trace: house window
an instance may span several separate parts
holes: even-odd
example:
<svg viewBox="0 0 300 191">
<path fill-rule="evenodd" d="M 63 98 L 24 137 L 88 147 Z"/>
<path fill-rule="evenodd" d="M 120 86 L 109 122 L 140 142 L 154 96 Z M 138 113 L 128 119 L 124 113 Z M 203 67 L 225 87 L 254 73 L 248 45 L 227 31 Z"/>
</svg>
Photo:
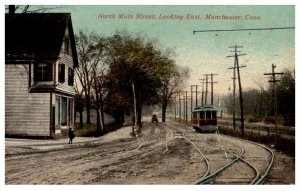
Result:
<svg viewBox="0 0 300 191">
<path fill-rule="evenodd" d="M 58 73 L 58 80 L 60 83 L 64 83 L 65 81 L 65 65 L 63 64 L 59 64 Z"/>
<path fill-rule="evenodd" d="M 65 97 L 61 97 L 61 126 L 66 126 L 67 124 L 67 115 L 68 117 L 67 108 L 67 98 Z"/>
<path fill-rule="evenodd" d="M 61 117 L 60 113 L 61 115 L 60 109 L 61 107 L 60 96 L 56 96 L 55 109 L 55 128 L 58 129 L 60 128 L 60 121 Z"/>
<path fill-rule="evenodd" d="M 73 109 L 73 99 L 72 98 L 68 98 L 68 124 L 69 126 L 73 126 L 73 114 L 74 116 L 73 112 L 74 114 Z"/>
<path fill-rule="evenodd" d="M 74 107 L 73 103 L 74 104 L 73 98 L 69 98 L 62 96 L 56 95 L 55 110 L 55 129 L 61 129 L 61 127 L 66 126 L 73 126 L 73 120 L 74 120 L 73 116 L 74 112 L 73 111 Z"/>
<path fill-rule="evenodd" d="M 42 62 L 40 63 L 35 64 L 34 73 L 34 79 L 36 82 L 39 81 L 52 81 L 53 77 L 52 79 L 52 64 Z"/>
<path fill-rule="evenodd" d="M 70 41 L 69 42 L 69 37 L 67 36 L 65 36 L 64 41 L 64 47 L 65 53 L 69 54 L 69 47 L 70 49 L 69 45 Z"/>
<path fill-rule="evenodd" d="M 69 86 L 73 86 L 74 80 L 74 70 L 72 68 L 68 68 L 68 84 Z"/>
</svg>

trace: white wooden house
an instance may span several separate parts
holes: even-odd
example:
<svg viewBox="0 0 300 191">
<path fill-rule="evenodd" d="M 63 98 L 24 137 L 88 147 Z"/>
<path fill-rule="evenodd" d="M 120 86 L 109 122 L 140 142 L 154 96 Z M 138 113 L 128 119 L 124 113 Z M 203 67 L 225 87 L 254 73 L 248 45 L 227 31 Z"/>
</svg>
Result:
<svg viewBox="0 0 300 191">
<path fill-rule="evenodd" d="M 29 13 L 27 14 L 6 14 L 5 17 L 5 131 L 6 137 L 55 137 L 61 135 L 74 125 L 74 97 L 75 93 L 73 85 L 74 83 L 74 69 L 78 66 L 78 62 L 74 36 L 70 13 Z"/>
</svg>

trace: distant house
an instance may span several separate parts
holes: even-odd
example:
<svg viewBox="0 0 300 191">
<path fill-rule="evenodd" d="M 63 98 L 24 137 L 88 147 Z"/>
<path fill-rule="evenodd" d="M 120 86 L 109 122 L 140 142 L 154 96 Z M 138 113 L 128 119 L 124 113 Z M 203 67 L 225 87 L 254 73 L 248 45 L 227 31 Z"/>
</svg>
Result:
<svg viewBox="0 0 300 191">
<path fill-rule="evenodd" d="M 74 81 L 74 70 L 78 65 L 77 55 L 71 17 L 69 13 L 30 13 L 26 14 L 6 14 L 5 17 L 5 131 L 6 137 L 12 136 L 49 137 L 54 137 L 67 131 L 67 129 L 74 126 L 74 98 L 75 93 L 73 85 Z"/>
</svg>

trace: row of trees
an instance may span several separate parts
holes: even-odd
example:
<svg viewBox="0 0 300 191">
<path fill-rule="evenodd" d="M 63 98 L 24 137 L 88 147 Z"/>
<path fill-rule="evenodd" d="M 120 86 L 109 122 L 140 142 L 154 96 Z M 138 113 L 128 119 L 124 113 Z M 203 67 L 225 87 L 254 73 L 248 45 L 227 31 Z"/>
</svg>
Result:
<svg viewBox="0 0 300 191">
<path fill-rule="evenodd" d="M 274 104 L 275 96 L 272 92 L 272 84 L 263 83 L 263 81 L 267 82 L 269 80 L 266 78 L 262 81 L 256 82 L 260 89 L 249 89 L 243 92 L 244 106 L 244 110 L 245 116 L 252 120 L 258 121 L 269 120 L 274 121 Z M 277 115 L 281 117 L 283 120 L 282 122 L 286 125 L 295 126 L 295 71 L 287 70 L 287 68 L 279 78 L 280 81 L 276 83 L 277 109 Z M 228 113 L 232 113 L 233 107 L 232 99 L 232 95 L 228 95 L 225 99 L 225 106 Z M 238 105 L 237 103 L 236 111 L 239 111 Z"/>
<path fill-rule="evenodd" d="M 176 65 L 171 50 L 164 50 L 158 46 L 158 42 L 150 40 L 146 41 L 146 37 L 142 35 L 133 36 L 127 32 L 119 32 L 110 37 L 104 37 L 94 33 L 87 34 L 81 30 L 76 36 L 76 46 L 80 65 L 75 71 L 76 76 L 75 117 L 78 111 L 80 115 L 80 123 L 83 127 L 83 111 L 86 110 L 87 118 L 86 124 L 91 124 L 91 108 L 95 108 L 97 112 L 97 123 L 96 121 L 98 135 L 106 131 L 104 123 L 104 110 L 114 116 L 116 123 L 123 123 L 124 113 L 133 111 L 133 97 L 136 97 L 137 122 L 141 124 L 142 106 L 161 103 L 162 109 L 162 121 L 164 122 L 167 107 L 173 94 L 180 90 L 185 80 L 189 75 L 188 69 Z M 12 14 L 17 13 L 29 13 L 46 12 L 57 7 L 38 6 L 33 8 L 29 5 L 10 5 L 5 7 L 6 11 Z M 136 87 L 133 95 L 132 87 Z"/>
<path fill-rule="evenodd" d="M 91 107 L 95 107 L 97 114 L 97 131 L 99 135 L 107 131 L 104 125 L 104 111 L 113 115 L 117 123 L 122 123 L 124 120 L 124 114 L 130 112 L 133 114 L 134 108 L 134 97 L 136 102 L 137 123 L 141 124 L 142 109 L 143 105 L 161 104 L 163 121 L 165 121 L 165 115 L 167 107 L 173 94 L 180 90 L 180 89 L 189 75 L 188 69 L 177 66 L 173 58 L 173 52 L 170 50 L 163 50 L 155 40 L 146 40 L 145 36 L 138 34 L 134 36 L 126 32 L 118 32 L 114 35 L 109 37 L 104 37 L 94 33 L 87 34 L 81 31 L 76 35 L 76 40 L 79 62 L 79 66 L 75 71 L 77 78 L 75 105 L 75 111 L 80 113 L 80 122 L 82 126 L 82 113 L 84 108 L 86 109 L 87 119 L 87 123 L 91 123 L 90 118 Z"/>
</svg>

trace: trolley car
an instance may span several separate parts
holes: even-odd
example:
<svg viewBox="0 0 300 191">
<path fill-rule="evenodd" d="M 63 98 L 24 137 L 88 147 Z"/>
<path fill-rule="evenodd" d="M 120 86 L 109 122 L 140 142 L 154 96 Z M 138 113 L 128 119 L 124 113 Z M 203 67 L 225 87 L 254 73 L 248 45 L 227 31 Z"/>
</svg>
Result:
<svg viewBox="0 0 300 191">
<path fill-rule="evenodd" d="M 203 106 L 200 106 L 193 109 L 192 115 L 193 119 L 192 120 L 192 124 L 194 129 L 200 132 L 216 132 L 217 130 L 217 109 L 216 109 L 211 105 L 207 105 Z"/>
</svg>

